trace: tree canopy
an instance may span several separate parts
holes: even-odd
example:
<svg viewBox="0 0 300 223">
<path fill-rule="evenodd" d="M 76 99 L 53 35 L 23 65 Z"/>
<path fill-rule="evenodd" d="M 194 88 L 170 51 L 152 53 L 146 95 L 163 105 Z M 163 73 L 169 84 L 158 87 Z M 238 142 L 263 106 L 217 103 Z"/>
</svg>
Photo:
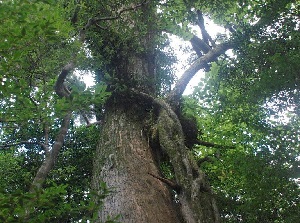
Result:
<svg viewBox="0 0 300 223">
<path fill-rule="evenodd" d="M 99 141 L 99 130 L 103 124 L 107 104 L 126 103 L 132 98 L 133 107 L 145 108 L 148 114 L 144 127 L 150 145 L 156 145 L 157 136 L 162 140 L 169 135 L 162 123 L 177 126 L 175 119 L 179 120 L 185 137 L 185 143 L 200 169 L 204 171 L 210 182 L 221 216 L 221 222 L 296 222 L 300 214 L 299 201 L 300 95 L 300 62 L 299 2 L 294 0 L 234 0 L 192 1 L 180 0 L 152 1 L 142 0 L 100 1 L 6 0 L 0 2 L 0 150 L 0 218 L 2 222 L 79 222 L 96 219 L 98 208 L 111 191 L 104 182 L 100 184 L 98 192 L 91 188 L 92 174 L 92 164 Z M 159 144 L 166 149 L 167 158 L 159 164 L 164 180 L 175 180 L 185 190 L 183 185 L 187 180 L 171 154 L 180 152 L 171 149 L 170 138 Z M 191 54 L 187 68 L 180 78 L 176 73 L 174 65 L 178 59 L 170 45 L 170 35 L 176 36 L 189 43 L 187 51 Z M 199 81 L 192 94 L 182 96 L 190 80 L 201 70 L 205 71 L 205 76 Z M 214 37 L 210 35 L 207 19 L 224 28 L 225 32 Z M 83 78 L 86 72 L 91 73 L 96 81 L 94 86 L 86 87 Z M 118 221 L 118 216 L 110 216 L 106 222 Z M 157 107 L 166 109 L 157 116 Z M 137 68 L 144 71 L 141 77 Z"/>
</svg>

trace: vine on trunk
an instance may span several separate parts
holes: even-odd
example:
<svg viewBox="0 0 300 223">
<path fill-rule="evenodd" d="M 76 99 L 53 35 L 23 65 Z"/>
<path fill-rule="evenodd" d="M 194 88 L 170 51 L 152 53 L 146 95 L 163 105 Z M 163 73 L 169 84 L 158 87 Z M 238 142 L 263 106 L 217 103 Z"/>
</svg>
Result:
<svg viewBox="0 0 300 223">
<path fill-rule="evenodd" d="M 185 146 L 182 128 L 178 118 L 171 108 L 166 103 L 165 107 L 169 109 L 161 109 L 158 118 L 158 134 L 160 145 L 163 150 L 169 157 L 173 167 L 176 181 L 181 189 L 178 197 L 181 204 L 181 211 L 186 222 L 220 222 L 218 210 L 210 188 L 205 177 L 204 173 L 200 171 L 189 149 Z M 209 215 L 210 216 L 215 219 L 210 219 Z"/>
<path fill-rule="evenodd" d="M 219 213 L 212 192 L 203 172 L 199 168 L 190 150 L 185 146 L 184 133 L 180 121 L 178 117 L 170 105 L 163 100 L 155 98 L 147 94 L 132 89 L 133 94 L 142 97 L 146 100 L 151 101 L 159 110 L 158 117 L 155 129 L 157 130 L 157 134 L 155 134 L 158 138 L 160 147 L 170 160 L 174 171 L 176 186 L 172 185 L 171 189 L 180 188 L 177 192 L 181 208 L 181 213 L 186 222 L 193 223 L 199 222 L 204 223 L 219 223 L 220 221 Z"/>
</svg>

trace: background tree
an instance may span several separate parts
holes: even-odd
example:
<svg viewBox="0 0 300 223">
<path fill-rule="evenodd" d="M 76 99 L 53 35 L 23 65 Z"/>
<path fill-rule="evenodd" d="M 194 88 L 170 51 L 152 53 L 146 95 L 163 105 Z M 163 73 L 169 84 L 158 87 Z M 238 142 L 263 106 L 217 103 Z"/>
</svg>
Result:
<svg viewBox="0 0 300 223">
<path fill-rule="evenodd" d="M 0 3 L 2 41 L 0 46 L 1 84 L 1 126 L 1 147 L 14 149 L 14 153 L 2 153 L 3 162 L 10 169 L 19 167 L 22 162 L 26 164 L 24 170 L 16 175 L 18 187 L 11 187 L 14 178 L 9 178 L 5 185 L 2 198 L 2 204 L 12 203 L 5 198 L 18 197 L 18 205 L 4 209 L 2 216 L 9 221 L 76 221 L 86 218 L 96 209 L 94 216 L 96 222 L 117 219 L 124 222 L 221 222 L 216 202 L 221 206 L 222 221 L 232 222 L 281 221 L 292 222 L 297 214 L 297 189 L 293 181 L 297 169 L 299 138 L 294 132 L 298 121 L 298 86 L 299 32 L 298 3 L 294 1 L 171 1 L 13 1 L 7 0 Z M 175 80 L 172 65 L 174 58 L 168 47 L 168 37 L 171 33 L 191 42 L 195 55 L 190 65 L 179 79 Z M 196 89 L 193 98 L 183 99 L 182 94 L 192 78 L 201 69 L 208 70 L 205 87 Z M 81 81 L 71 74 L 75 69 L 94 72 L 97 85 L 92 88 L 86 88 Z M 92 123 L 90 118 L 95 116 L 100 127 L 100 136 L 88 129 L 76 128 L 72 124 L 73 117 L 81 115 L 89 127 Z M 206 29 L 204 15 L 226 28 L 226 34 L 211 38 Z M 270 114 L 276 106 L 283 111 L 290 110 L 293 114 L 288 123 L 271 123 Z M 50 198 L 62 205 L 53 215 L 53 206 L 45 204 Z M 208 173 L 217 196 L 216 201 L 203 169 Z M 19 200 L 25 196 L 31 205 L 23 205 Z M 94 198 L 91 202 L 85 195 L 94 190 Z M 202 35 L 193 32 L 191 25 L 197 26 Z M 16 196 L 15 191 L 20 187 L 22 196 Z M 92 173 L 90 168 L 91 154 L 94 162 Z M 290 64 L 288 72 L 284 67 L 286 63 Z M 275 187 L 266 188 L 271 181 Z M 288 99 L 288 103 L 282 104 L 283 99 Z M 262 177 L 257 174 L 263 168 Z M 91 186 L 87 183 L 92 175 Z M 243 160 L 250 161 L 240 165 Z M 27 183 L 22 181 L 27 176 Z M 228 55 L 229 48 L 233 53 Z"/>
</svg>

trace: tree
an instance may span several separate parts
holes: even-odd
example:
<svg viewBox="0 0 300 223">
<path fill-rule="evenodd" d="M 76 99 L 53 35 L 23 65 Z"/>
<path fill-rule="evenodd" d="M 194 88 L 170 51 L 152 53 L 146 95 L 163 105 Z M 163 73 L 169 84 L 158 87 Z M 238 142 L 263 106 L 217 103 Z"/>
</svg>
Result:
<svg viewBox="0 0 300 223">
<path fill-rule="evenodd" d="M 102 222 L 119 216 L 118 220 L 124 222 L 220 222 L 219 213 L 214 196 L 205 174 L 199 168 L 191 149 L 194 143 L 210 146 L 219 147 L 216 143 L 197 140 L 198 132 L 193 120 L 184 111 L 183 92 L 194 75 L 201 69 L 209 70 L 212 62 L 224 62 L 217 74 L 225 79 L 224 74 L 230 74 L 230 85 L 239 89 L 248 88 L 254 89 L 260 86 L 259 78 L 271 75 L 281 78 L 287 75 L 282 68 L 281 55 L 287 55 L 296 71 L 299 46 L 297 40 L 298 19 L 297 14 L 299 5 L 294 1 L 273 1 L 259 3 L 255 1 L 126 1 L 7 1 L 0 2 L 0 11 L 3 25 L 0 34 L 4 40 L 1 44 L 1 69 L 4 74 L 1 78 L 2 91 L 1 111 L 2 139 L 4 149 L 19 145 L 34 145 L 36 151 L 43 155 L 29 188 L 30 194 L 46 185 L 46 180 L 58 159 L 73 115 L 81 115 L 89 127 L 93 123 L 88 119 L 93 116 L 97 117 L 96 123 L 100 125 L 100 135 L 94 156 L 94 163 L 91 187 L 99 195 L 108 193 L 103 181 L 111 191 L 97 212 L 97 222 Z M 173 57 L 168 50 L 168 34 L 176 35 L 190 42 L 196 54 L 193 61 L 180 78 L 176 82 L 171 71 Z M 277 90 L 296 89 L 297 77 L 292 70 L 284 83 L 274 81 L 276 88 L 259 94 L 260 101 L 272 94 L 278 94 Z M 71 74 L 75 69 L 94 71 L 97 84 L 94 88 L 85 89 L 81 81 Z M 227 29 L 228 35 L 221 35 L 215 39 L 208 34 L 204 21 L 204 14 Z M 190 25 L 196 25 L 201 32 L 201 38 L 194 33 Z M 23 221 L 29 219 L 32 210 L 25 209 Z M 226 53 L 231 48 L 237 57 L 229 59 Z M 173 180 L 168 179 L 161 172 L 169 172 Z M 279 48 L 273 48 L 271 44 L 274 40 Z M 257 54 L 262 55 L 262 59 L 257 59 Z M 225 83 L 218 79 L 219 84 Z"/>
<path fill-rule="evenodd" d="M 300 210 L 296 205 L 299 201 L 299 186 L 293 181 L 299 177 L 299 142 L 297 134 L 299 121 L 294 112 L 288 112 L 280 118 L 270 120 L 270 114 L 280 114 L 280 110 L 291 109 L 292 105 L 299 106 L 293 102 L 298 96 L 298 91 L 292 93 L 284 90 L 285 98 L 281 101 L 280 96 L 274 96 L 266 102 L 258 100 L 258 95 L 253 93 L 258 91 L 254 87 L 245 89 L 245 85 L 236 85 L 240 81 L 245 82 L 245 78 L 223 79 L 219 66 L 214 64 L 210 74 L 205 78 L 209 79 L 195 88 L 194 94 L 185 99 L 185 112 L 189 114 L 197 114 L 198 124 L 202 130 L 201 140 L 213 139 L 214 144 L 204 146 L 197 146 L 194 150 L 198 157 L 197 162 L 208 176 L 216 196 L 221 215 L 224 222 L 295 222 Z M 273 87 L 270 80 L 262 89 L 266 91 Z M 288 101 L 292 104 L 284 104 Z M 280 88 L 285 87 L 281 84 Z"/>
</svg>

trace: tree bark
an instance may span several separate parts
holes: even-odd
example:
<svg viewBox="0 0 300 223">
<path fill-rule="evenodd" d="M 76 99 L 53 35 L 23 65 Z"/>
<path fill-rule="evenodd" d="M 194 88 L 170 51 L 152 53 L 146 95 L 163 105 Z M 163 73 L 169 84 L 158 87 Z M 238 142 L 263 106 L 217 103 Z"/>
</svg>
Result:
<svg viewBox="0 0 300 223">
<path fill-rule="evenodd" d="M 119 221 L 124 222 L 171 223 L 181 222 L 175 207 L 176 205 L 166 184 L 147 173 L 159 175 L 159 171 L 147 139 L 146 134 L 143 130 L 142 120 L 139 116 L 139 110 L 121 105 L 107 107 L 107 113 L 101 133 L 101 139 L 95 155 L 93 187 L 96 191 L 102 190 L 99 186 L 103 180 L 112 191 L 104 201 L 104 205 L 99 211 L 99 222 L 105 222 L 109 217 L 114 217 L 120 215 Z"/>
</svg>

